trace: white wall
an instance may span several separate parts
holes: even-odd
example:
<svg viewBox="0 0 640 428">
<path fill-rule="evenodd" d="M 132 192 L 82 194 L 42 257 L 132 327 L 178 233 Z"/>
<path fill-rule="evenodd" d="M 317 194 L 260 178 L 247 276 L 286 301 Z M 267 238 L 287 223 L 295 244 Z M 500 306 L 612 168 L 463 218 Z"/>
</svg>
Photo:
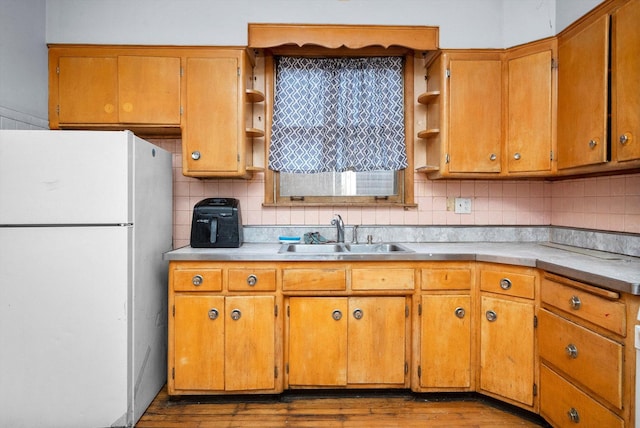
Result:
<svg viewBox="0 0 640 428">
<path fill-rule="evenodd" d="M 45 34 L 46 0 L 0 0 L 0 129 L 27 129 L 48 128 L 47 95 L 48 91 L 47 68 L 47 48 L 45 42 Z"/>
<path fill-rule="evenodd" d="M 180 45 L 247 45 L 247 22 L 412 25 L 440 26 L 440 47 L 453 48 L 500 48 L 555 35 L 555 0 L 233 0 L 47 0 L 47 41 L 53 43 L 175 44 Z"/>
<path fill-rule="evenodd" d="M 601 0 L 556 0 L 556 20 L 557 32 L 560 32 L 572 23 L 601 3 Z"/>
</svg>

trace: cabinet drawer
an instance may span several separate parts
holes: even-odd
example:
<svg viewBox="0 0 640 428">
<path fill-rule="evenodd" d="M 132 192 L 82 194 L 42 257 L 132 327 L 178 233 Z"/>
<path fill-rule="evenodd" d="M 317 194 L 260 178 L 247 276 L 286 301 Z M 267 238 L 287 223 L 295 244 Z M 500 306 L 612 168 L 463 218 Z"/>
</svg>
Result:
<svg viewBox="0 0 640 428">
<path fill-rule="evenodd" d="M 221 291 L 222 287 L 222 269 L 177 269 L 173 271 L 173 289 L 176 291 Z"/>
<path fill-rule="evenodd" d="M 540 310 L 539 315 L 539 346 L 540 356 L 575 380 L 596 393 L 618 408 L 622 408 L 622 386 L 623 346 L 587 329 L 562 318 L 545 310 Z"/>
<path fill-rule="evenodd" d="M 421 270 L 421 288 L 424 290 L 466 290 L 470 289 L 471 283 L 472 273 L 471 269 L 465 268 L 454 268 L 434 269 L 430 268 Z"/>
<path fill-rule="evenodd" d="M 228 287 L 229 291 L 275 291 L 276 287 L 276 269 L 254 269 L 242 268 L 240 269 L 229 269 L 228 274 Z"/>
<path fill-rule="evenodd" d="M 534 299 L 536 275 L 516 273 L 504 271 L 482 270 L 480 280 L 481 291 L 485 291 L 518 297 Z"/>
<path fill-rule="evenodd" d="M 576 427 L 574 426 L 624 428 L 624 421 L 550 369 L 542 364 L 540 372 L 540 414 L 555 427 Z"/>
<path fill-rule="evenodd" d="M 626 305 L 620 302 L 604 298 L 584 290 L 569 286 L 555 281 L 546 276 L 543 279 L 540 292 L 542 301 L 564 311 L 622 336 L 626 336 Z M 611 294 L 614 298 L 617 294 L 606 290 L 602 290 L 603 293 Z M 574 283 L 572 280 L 566 280 L 567 284 Z M 591 286 L 582 285 L 586 288 Z"/>
<path fill-rule="evenodd" d="M 283 270 L 283 291 L 313 291 L 317 290 L 328 291 L 337 291 L 346 290 L 346 271 L 343 269 L 323 269 L 302 268 L 298 269 L 287 269 Z"/>
<path fill-rule="evenodd" d="M 384 269 L 373 268 L 371 269 L 353 269 L 351 273 L 351 288 L 354 290 L 414 290 L 414 269 L 406 268 L 390 268 Z"/>
</svg>

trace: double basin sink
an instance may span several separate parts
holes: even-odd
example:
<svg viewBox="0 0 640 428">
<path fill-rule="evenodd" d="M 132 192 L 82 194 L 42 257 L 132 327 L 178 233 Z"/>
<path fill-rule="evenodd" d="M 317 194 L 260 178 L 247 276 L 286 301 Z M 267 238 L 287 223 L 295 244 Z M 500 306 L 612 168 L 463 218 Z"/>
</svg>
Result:
<svg viewBox="0 0 640 428">
<path fill-rule="evenodd" d="M 407 253 L 414 251 L 400 244 L 394 243 L 380 243 L 366 244 L 344 243 L 301 244 L 291 244 L 283 244 L 279 251 L 280 254 L 306 254 L 310 255 L 317 254 L 384 254 Z"/>
</svg>

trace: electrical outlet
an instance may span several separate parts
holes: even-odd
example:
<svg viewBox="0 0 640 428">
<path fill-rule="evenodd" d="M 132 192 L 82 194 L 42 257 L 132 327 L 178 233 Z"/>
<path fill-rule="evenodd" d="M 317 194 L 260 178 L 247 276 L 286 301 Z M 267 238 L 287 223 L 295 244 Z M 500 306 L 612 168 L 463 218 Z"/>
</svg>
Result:
<svg viewBox="0 0 640 428">
<path fill-rule="evenodd" d="M 471 199 L 469 198 L 455 198 L 454 207 L 454 212 L 458 214 L 470 214 L 471 212 Z"/>
</svg>

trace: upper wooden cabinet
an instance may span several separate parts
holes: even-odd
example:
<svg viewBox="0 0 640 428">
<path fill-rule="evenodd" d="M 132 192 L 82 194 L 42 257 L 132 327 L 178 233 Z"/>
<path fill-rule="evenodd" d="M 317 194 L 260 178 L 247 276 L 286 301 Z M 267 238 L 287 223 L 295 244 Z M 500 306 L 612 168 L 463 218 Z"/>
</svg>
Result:
<svg viewBox="0 0 640 428">
<path fill-rule="evenodd" d="M 262 132 L 252 127 L 251 104 L 263 100 L 253 91 L 249 91 L 253 75 L 252 61 L 245 49 L 218 49 L 199 56 L 190 56 L 186 58 L 185 81 L 185 123 L 183 127 L 183 175 L 201 177 L 221 176 L 226 177 L 238 177 L 247 176 L 247 169 L 253 165 L 252 150 L 253 138 L 263 136 Z"/>
<path fill-rule="evenodd" d="M 420 102 L 439 106 L 439 113 L 428 112 L 428 129 L 418 133 L 418 137 L 426 140 L 425 144 L 438 147 L 427 147 L 427 167 L 418 169 L 429 173 L 432 178 L 479 176 L 496 174 L 501 171 L 502 111 L 502 70 L 501 51 L 444 51 L 435 63 L 438 68 L 429 67 L 427 71 L 427 82 L 432 79 L 436 82 L 434 89 L 430 89 L 419 98 Z"/>
<path fill-rule="evenodd" d="M 640 119 L 637 113 L 640 108 L 640 84 L 637 78 L 640 65 L 640 31 L 637 24 L 640 17 L 640 0 L 605 2 L 591 14 L 585 16 L 558 37 L 558 169 L 560 174 L 594 173 L 625 170 L 640 167 L 640 145 L 637 140 L 640 130 Z"/>
<path fill-rule="evenodd" d="M 618 9 L 613 15 L 612 65 L 612 145 L 613 159 L 619 162 L 635 161 L 640 160 L 640 81 L 638 77 L 640 71 L 640 20 L 640 0 L 632 0 Z"/>
<path fill-rule="evenodd" d="M 554 168 L 553 155 L 555 151 L 554 113 L 555 97 L 555 74 L 552 67 L 555 55 L 555 40 L 549 39 L 543 41 L 508 50 L 506 54 L 506 72 L 507 86 L 505 152 L 506 167 L 509 175 L 548 175 Z"/>
<path fill-rule="evenodd" d="M 168 127 L 179 128 L 181 121 L 181 58 L 173 53 L 160 51 L 156 52 L 151 49 L 137 50 L 119 50 L 97 47 L 51 47 L 49 51 L 50 71 L 50 125 L 51 129 L 64 128 L 72 128 L 129 125 Z"/>
<path fill-rule="evenodd" d="M 604 15 L 576 34 L 560 38 L 558 49 L 558 169 L 564 169 L 599 164 L 607 161 L 607 85 L 609 29 L 609 15 Z"/>
</svg>

